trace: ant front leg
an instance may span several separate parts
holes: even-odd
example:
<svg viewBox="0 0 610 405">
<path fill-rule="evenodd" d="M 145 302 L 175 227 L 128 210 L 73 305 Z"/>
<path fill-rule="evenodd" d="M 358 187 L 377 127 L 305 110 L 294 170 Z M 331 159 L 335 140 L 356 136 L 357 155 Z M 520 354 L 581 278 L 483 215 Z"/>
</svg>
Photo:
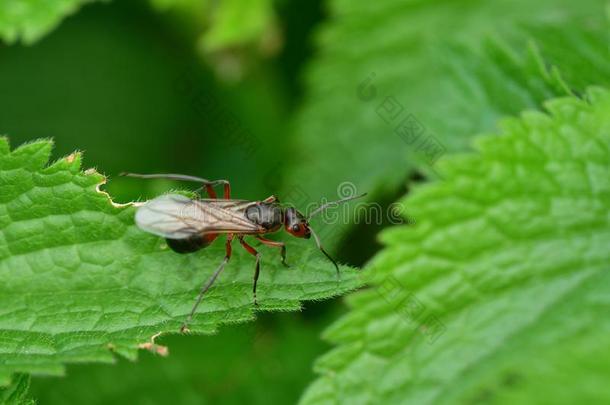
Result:
<svg viewBox="0 0 610 405">
<path fill-rule="evenodd" d="M 239 240 L 242 246 L 251 254 L 256 257 L 256 262 L 254 275 L 253 288 L 254 306 L 258 306 L 256 293 L 257 287 L 257 282 L 259 277 L 260 271 L 260 254 L 251 246 L 243 240 L 243 237 L 239 237 Z"/>
<path fill-rule="evenodd" d="M 285 243 L 271 240 L 262 237 L 257 235 L 256 238 L 262 243 L 269 246 L 275 247 L 279 247 L 280 249 L 281 260 L 282 264 L 286 267 L 290 267 L 290 266 L 286 261 L 286 248 Z"/>
</svg>

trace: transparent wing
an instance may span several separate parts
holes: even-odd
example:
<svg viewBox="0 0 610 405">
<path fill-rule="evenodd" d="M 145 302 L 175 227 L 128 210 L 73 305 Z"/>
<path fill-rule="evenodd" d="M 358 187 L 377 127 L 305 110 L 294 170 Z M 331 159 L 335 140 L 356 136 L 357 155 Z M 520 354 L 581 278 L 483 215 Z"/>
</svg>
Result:
<svg viewBox="0 0 610 405">
<path fill-rule="evenodd" d="M 195 234 L 218 233 L 256 233 L 262 231 L 261 227 L 246 219 L 242 210 L 250 203 L 241 201 L 221 200 L 193 200 L 179 194 L 168 194 L 156 198 L 147 202 L 136 211 L 135 220 L 138 227 L 147 232 L 167 238 L 178 239 L 187 238 Z"/>
</svg>

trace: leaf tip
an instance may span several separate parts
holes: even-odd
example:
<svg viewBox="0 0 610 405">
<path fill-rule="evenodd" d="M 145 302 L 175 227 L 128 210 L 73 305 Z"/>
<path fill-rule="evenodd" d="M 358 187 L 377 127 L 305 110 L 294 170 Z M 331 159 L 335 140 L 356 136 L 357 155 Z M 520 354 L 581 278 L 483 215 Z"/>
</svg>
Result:
<svg viewBox="0 0 610 405">
<path fill-rule="evenodd" d="M 82 153 L 78 151 L 76 151 L 72 153 L 64 158 L 68 163 L 72 164 L 72 163 L 81 159 Z"/>
<path fill-rule="evenodd" d="M 40 138 L 21 144 L 10 153 L 14 158 L 23 160 L 27 162 L 26 166 L 31 169 L 43 169 L 48 164 L 54 145 L 52 138 Z"/>
<path fill-rule="evenodd" d="M 47 171 L 64 170 L 71 172 L 72 174 L 76 174 L 80 171 L 81 167 L 82 156 L 82 152 L 78 151 L 74 152 L 61 158 L 54 162 L 46 168 Z"/>
</svg>

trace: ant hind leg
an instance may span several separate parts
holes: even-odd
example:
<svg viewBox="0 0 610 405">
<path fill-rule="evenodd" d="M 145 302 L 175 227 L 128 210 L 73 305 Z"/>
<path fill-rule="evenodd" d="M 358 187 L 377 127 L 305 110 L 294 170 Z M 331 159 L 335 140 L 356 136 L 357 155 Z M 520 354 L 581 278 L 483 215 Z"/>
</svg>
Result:
<svg viewBox="0 0 610 405">
<path fill-rule="evenodd" d="M 188 331 L 188 326 L 192 319 L 198 307 L 202 300 L 204 295 L 213 284 L 217 278 L 223 270 L 226 265 L 231 257 L 232 251 L 231 243 L 233 239 L 233 234 L 228 234 L 226 242 L 226 252 L 225 256 L 223 260 L 211 277 L 203 284 L 198 295 L 196 302 L 193 307 L 187 318 L 181 327 L 179 332 L 184 333 Z"/>
<path fill-rule="evenodd" d="M 196 182 L 203 184 L 211 198 L 216 198 L 216 192 L 209 193 L 211 188 L 217 185 L 223 184 L 224 188 L 224 199 L 230 199 L 230 184 L 228 180 L 221 179 L 212 181 L 199 177 L 194 176 L 170 173 L 156 174 L 144 174 L 123 172 L 118 175 L 123 176 L 146 179 L 165 179 L 181 181 Z"/>
</svg>

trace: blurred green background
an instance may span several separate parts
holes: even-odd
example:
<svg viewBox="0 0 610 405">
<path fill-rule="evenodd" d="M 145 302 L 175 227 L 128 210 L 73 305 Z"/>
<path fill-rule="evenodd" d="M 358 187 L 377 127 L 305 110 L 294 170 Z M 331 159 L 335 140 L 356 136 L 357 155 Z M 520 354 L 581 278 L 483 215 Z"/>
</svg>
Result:
<svg viewBox="0 0 610 405">
<path fill-rule="evenodd" d="M 309 32 L 324 17 L 319 0 L 290 6 L 279 4 L 275 9 L 283 24 L 281 39 L 283 46 L 269 55 L 258 49 L 258 37 L 224 51 L 243 72 L 238 78 L 226 77 L 214 72 L 225 69 L 219 56 L 197 49 L 198 32 L 187 29 L 193 17 L 170 11 L 158 12 L 146 2 L 119 1 L 91 4 L 63 22 L 59 28 L 32 46 L 16 45 L 2 48 L 2 62 L 0 66 L 0 118 L 3 133 L 9 136 L 14 145 L 40 137 L 54 137 L 56 144 L 56 156 L 60 157 L 77 149 L 85 151 L 85 166 L 93 166 L 111 178 L 108 189 L 120 202 L 146 195 L 148 184 L 115 178 L 121 171 L 198 173 L 209 178 L 227 178 L 232 181 L 235 192 L 243 198 L 263 198 L 280 185 L 282 171 L 269 173 L 288 153 L 287 122 L 302 93 L 299 77 L 302 66 L 311 54 Z M 224 121 L 225 114 L 234 117 L 240 127 L 256 140 L 256 148 L 251 153 L 248 145 L 227 140 L 233 127 Z"/>
<path fill-rule="evenodd" d="M 289 121 L 302 96 L 301 71 L 312 54 L 311 31 L 326 17 L 321 1 L 275 3 L 264 24 L 265 34 L 256 33 L 216 52 L 203 50 L 200 39 L 203 15 L 189 12 L 189 6 L 166 10 L 161 2 L 152 7 L 149 2 L 117 1 L 88 5 L 34 45 L 0 46 L 0 121 L 3 134 L 8 135 L 13 146 L 45 136 L 55 140 L 55 159 L 79 149 L 84 151 L 84 168 L 93 167 L 110 178 L 106 188 L 117 201 L 143 200 L 177 185 L 159 181 L 147 182 L 116 177 L 122 171 L 145 172 L 174 172 L 231 180 L 235 197 L 259 200 L 279 190 L 284 180 L 284 161 L 291 158 Z M 67 378 L 33 378 L 30 395 L 40 403 L 108 403 L 119 399 L 124 403 L 294 403 L 314 376 L 311 363 L 330 346 L 320 340 L 321 331 L 343 310 L 339 299 L 323 303 L 307 304 L 302 314 L 265 314 L 254 324 L 225 328 L 216 336 L 171 337 L 160 341 L 170 347 L 171 355 L 164 359 L 144 351 L 137 365 L 119 358 L 118 365 L 68 365 Z M 231 138 L 234 125 L 224 121 L 228 115 L 247 135 L 246 141 Z M 227 77 L 222 75 L 222 70 L 238 71 Z M 274 42 L 269 50 L 260 41 Z"/>
</svg>

